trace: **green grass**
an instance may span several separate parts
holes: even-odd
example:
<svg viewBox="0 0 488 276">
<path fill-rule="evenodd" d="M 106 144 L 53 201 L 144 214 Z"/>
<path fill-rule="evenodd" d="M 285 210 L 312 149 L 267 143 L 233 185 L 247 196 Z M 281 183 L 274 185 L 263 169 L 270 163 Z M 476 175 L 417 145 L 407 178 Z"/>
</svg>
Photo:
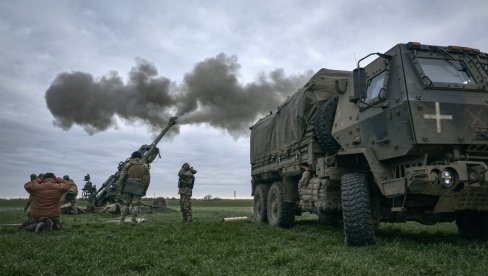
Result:
<svg viewBox="0 0 488 276">
<path fill-rule="evenodd" d="M 416 223 L 396 224 L 381 224 L 377 232 L 377 245 L 357 248 L 344 247 L 341 227 L 319 225 L 314 215 L 304 215 L 298 218 L 297 224 L 289 229 L 254 224 L 250 222 L 222 222 L 223 217 L 252 216 L 252 201 L 224 201 L 193 202 L 194 224 L 182 224 L 180 212 L 170 212 L 140 215 L 148 221 L 138 225 L 118 225 L 106 222 L 116 217 L 108 214 L 86 214 L 75 216 L 63 216 L 65 230 L 57 232 L 44 232 L 39 234 L 20 232 L 13 226 L 0 226 L 0 275 L 132 275 L 136 274 L 149 275 L 392 275 L 486 275 L 488 271 L 487 253 L 488 242 L 467 241 L 458 237 L 455 225 L 451 223 L 425 226 Z M 23 201 L 5 203 L 0 200 L 0 217 L 3 224 L 20 223 L 23 219 Z M 170 208 L 178 210 L 178 200 L 168 202 Z"/>
</svg>

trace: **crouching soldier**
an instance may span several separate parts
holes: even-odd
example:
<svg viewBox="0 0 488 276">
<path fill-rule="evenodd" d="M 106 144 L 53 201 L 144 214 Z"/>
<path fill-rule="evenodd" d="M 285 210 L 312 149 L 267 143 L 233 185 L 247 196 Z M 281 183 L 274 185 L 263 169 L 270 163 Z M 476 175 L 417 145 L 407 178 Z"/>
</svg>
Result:
<svg viewBox="0 0 488 276">
<path fill-rule="evenodd" d="M 150 177 L 149 166 L 146 160 L 142 158 L 141 153 L 138 151 L 132 153 L 131 158 L 127 164 L 124 167 L 118 181 L 119 190 L 123 197 L 123 204 L 121 207 L 121 214 L 120 223 L 124 223 L 126 217 L 129 213 L 130 206 L 132 205 L 131 216 L 133 223 L 137 223 L 137 216 L 140 210 L 141 198 L 146 194 L 150 181 Z"/>
<path fill-rule="evenodd" d="M 76 199 L 78 194 L 78 190 L 77 186 L 73 180 L 67 175 L 66 175 L 64 176 L 63 177 L 63 181 L 64 180 L 70 185 L 70 189 L 63 195 L 60 201 L 61 201 L 61 205 L 65 204 L 70 203 L 72 211 L 72 213 L 77 214 L 78 212 L 78 208 L 76 204 L 77 200 Z"/>
<path fill-rule="evenodd" d="M 70 187 L 68 183 L 62 179 L 57 177 L 52 173 L 45 173 L 42 178 L 35 179 L 28 182 L 24 185 L 25 188 L 32 198 L 32 201 L 30 205 L 30 211 L 27 220 L 21 225 L 21 229 L 38 232 L 44 229 L 55 230 L 63 229 L 59 219 L 61 214 L 60 201 L 61 196 L 68 191 Z"/>
</svg>

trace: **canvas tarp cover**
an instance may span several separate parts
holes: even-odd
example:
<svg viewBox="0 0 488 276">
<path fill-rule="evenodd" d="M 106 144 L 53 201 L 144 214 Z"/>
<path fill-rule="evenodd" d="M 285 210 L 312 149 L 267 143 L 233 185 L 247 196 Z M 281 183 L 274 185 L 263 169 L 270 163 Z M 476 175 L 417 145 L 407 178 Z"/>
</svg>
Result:
<svg viewBox="0 0 488 276">
<path fill-rule="evenodd" d="M 252 127 L 251 140 L 251 163 L 269 157 L 273 155 L 287 150 L 287 148 L 301 140 L 308 125 L 313 125 L 315 121 L 315 115 L 317 110 L 321 103 L 337 95 L 336 80 L 341 79 L 350 79 L 352 76 L 351 72 L 324 69 L 320 69 L 309 81 L 305 86 L 288 99 L 278 108 L 277 112 L 266 117 L 260 120 Z"/>
</svg>

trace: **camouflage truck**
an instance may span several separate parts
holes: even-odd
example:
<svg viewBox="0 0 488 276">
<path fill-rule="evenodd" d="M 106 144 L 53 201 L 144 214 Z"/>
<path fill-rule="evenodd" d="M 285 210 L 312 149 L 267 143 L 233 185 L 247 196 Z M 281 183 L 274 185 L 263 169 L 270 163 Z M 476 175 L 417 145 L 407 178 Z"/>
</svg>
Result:
<svg viewBox="0 0 488 276">
<path fill-rule="evenodd" d="M 444 47 L 411 43 L 397 45 L 385 53 L 373 53 L 360 60 L 353 72 L 321 69 L 298 91 L 284 102 L 274 113 L 259 120 L 251 129 L 251 142 L 252 194 L 254 198 L 255 222 L 288 227 L 294 224 L 295 216 L 305 212 L 317 214 L 320 222 L 326 223 L 343 222 L 346 246 L 375 244 L 375 230 L 380 222 L 395 222 L 416 221 L 427 225 L 455 221 L 460 235 L 465 237 L 486 239 L 488 235 L 488 54 L 472 48 L 454 46 Z M 302 175 L 301 164 L 310 166 L 312 176 L 306 185 L 298 185 Z M 359 63 L 371 56 L 377 58 L 362 68 Z"/>
</svg>

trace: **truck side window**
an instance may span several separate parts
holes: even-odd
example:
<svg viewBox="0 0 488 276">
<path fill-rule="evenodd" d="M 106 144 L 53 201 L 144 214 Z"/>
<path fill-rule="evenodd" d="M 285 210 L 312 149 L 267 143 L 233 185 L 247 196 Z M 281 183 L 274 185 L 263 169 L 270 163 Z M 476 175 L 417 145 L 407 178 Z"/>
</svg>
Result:
<svg viewBox="0 0 488 276">
<path fill-rule="evenodd" d="M 367 96 L 367 100 L 375 99 L 379 96 L 380 92 L 384 87 L 385 79 L 385 72 L 387 71 L 384 71 L 379 74 L 368 80 Z"/>
</svg>

